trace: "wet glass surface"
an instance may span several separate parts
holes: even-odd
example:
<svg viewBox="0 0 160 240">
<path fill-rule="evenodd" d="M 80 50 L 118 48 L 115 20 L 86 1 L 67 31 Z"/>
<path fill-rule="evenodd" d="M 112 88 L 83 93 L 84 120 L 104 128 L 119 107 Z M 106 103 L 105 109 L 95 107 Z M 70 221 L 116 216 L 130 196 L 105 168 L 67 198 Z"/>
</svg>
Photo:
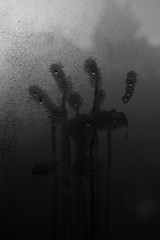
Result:
<svg viewBox="0 0 160 240">
<path fill-rule="evenodd" d="M 1 24 L 0 35 L 0 96 L 1 100 L 0 109 L 0 216 L 0 235 L 2 239 L 49 239 L 81 240 L 128 239 L 133 240 L 148 237 L 155 239 L 160 239 L 159 223 L 160 205 L 160 194 L 159 190 L 160 178 L 160 150 L 159 146 L 160 138 L 160 108 L 159 99 L 160 85 L 159 81 L 160 75 L 159 65 L 160 61 L 160 30 L 158 25 L 160 4 L 156 1 L 141 1 L 95 0 L 74 1 L 70 0 L 53 1 L 34 1 L 11 0 L 0 3 L 0 20 Z"/>
</svg>

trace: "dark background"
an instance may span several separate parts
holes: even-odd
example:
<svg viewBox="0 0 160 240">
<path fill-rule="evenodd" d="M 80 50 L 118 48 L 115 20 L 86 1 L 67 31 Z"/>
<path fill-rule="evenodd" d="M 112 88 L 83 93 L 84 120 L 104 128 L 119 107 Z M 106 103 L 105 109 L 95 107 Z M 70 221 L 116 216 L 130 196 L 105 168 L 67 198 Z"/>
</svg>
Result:
<svg viewBox="0 0 160 240">
<path fill-rule="evenodd" d="M 94 37 L 94 50 L 82 50 L 63 38 L 58 31 L 53 33 L 36 33 L 25 36 L 17 32 L 13 36 L 6 34 L 7 40 L 12 42 L 7 49 L 2 51 L 3 57 L 1 63 L 2 70 L 0 74 L 1 82 L 0 99 L 1 97 L 0 138 L 1 159 L 0 164 L 0 196 L 1 202 L 0 207 L 1 228 L 0 235 L 14 237 L 24 239 L 53 239 L 52 233 L 53 175 L 40 179 L 33 176 L 31 170 L 34 165 L 47 158 L 51 153 L 51 144 L 50 121 L 43 107 L 37 104 L 30 98 L 28 90 L 29 85 L 36 84 L 46 91 L 56 105 L 61 106 L 61 95 L 48 69 L 50 64 L 58 61 L 64 64 L 64 70 L 72 79 L 73 89 L 80 93 L 83 99 L 82 113 L 86 113 L 92 108 L 93 98 L 93 89 L 90 85 L 87 75 L 83 71 L 84 60 L 91 56 L 97 58 L 97 63 L 102 73 L 102 87 L 106 94 L 106 98 L 101 108 L 108 110 L 114 108 L 120 112 L 124 112 L 128 120 L 128 128 L 123 128 L 112 133 L 112 183 L 110 207 L 110 235 L 111 239 L 121 238 L 126 239 L 140 239 L 147 236 L 159 239 L 160 235 L 158 223 L 160 212 L 160 198 L 159 189 L 160 179 L 159 175 L 160 167 L 159 161 L 160 151 L 159 145 L 160 139 L 160 115 L 159 92 L 160 88 L 159 79 L 160 47 L 150 45 L 145 37 L 135 38 L 136 32 L 140 27 L 140 23 L 133 21 L 127 7 L 120 10 L 117 5 L 110 2 L 110 11 L 109 22 L 107 16 L 103 16 L 98 25 Z M 133 70 L 137 73 L 137 81 L 132 99 L 124 105 L 121 98 L 125 92 L 127 73 Z M 105 228 L 104 222 L 105 194 L 105 170 L 101 171 L 101 224 L 102 228 L 99 238 L 103 239 Z M 58 230 L 60 239 L 61 235 L 62 179 L 62 168 L 61 163 L 58 167 L 59 194 L 58 192 L 59 205 Z M 105 163 L 106 159 L 107 144 L 106 131 L 99 133 L 100 154 L 99 158 Z M 60 127 L 57 127 L 57 151 L 58 160 L 61 161 L 61 146 Z M 54 47 L 52 43 L 60 40 L 62 41 L 62 46 L 56 50 L 56 43 Z M 68 107 L 68 115 L 69 119 L 75 115 Z M 74 163 L 74 146 L 72 142 L 72 163 Z M 73 187 L 75 179 L 71 176 Z M 86 193 L 89 186 L 85 185 Z M 129 138 L 124 138 L 127 132 Z"/>
</svg>

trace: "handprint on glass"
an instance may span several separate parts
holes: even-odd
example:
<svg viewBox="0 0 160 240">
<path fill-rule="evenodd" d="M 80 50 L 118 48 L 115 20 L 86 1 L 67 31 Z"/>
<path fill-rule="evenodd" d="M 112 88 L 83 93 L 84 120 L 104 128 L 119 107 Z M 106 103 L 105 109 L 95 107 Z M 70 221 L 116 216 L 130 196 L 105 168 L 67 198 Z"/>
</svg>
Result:
<svg viewBox="0 0 160 240">
<path fill-rule="evenodd" d="M 34 175 L 38 176 L 37 172 L 39 171 L 41 176 L 54 175 L 54 204 L 57 205 L 57 181 L 56 141 L 56 127 L 59 123 L 61 127 L 61 140 L 62 158 L 61 163 L 63 175 L 63 187 L 62 191 L 63 201 L 63 239 L 88 239 L 89 236 L 93 237 L 98 235 L 101 230 L 100 218 L 101 184 L 100 173 L 106 169 L 106 236 L 109 236 L 109 206 L 111 187 L 111 170 L 112 148 L 112 132 L 128 126 L 128 121 L 126 115 L 122 112 L 118 112 L 114 109 L 109 111 L 99 109 L 106 96 L 105 90 L 101 89 L 102 79 L 102 75 L 96 61 L 92 56 L 84 61 L 84 72 L 88 75 L 90 85 L 94 90 L 93 105 L 88 113 L 81 113 L 80 110 L 83 104 L 83 100 L 79 93 L 74 91 L 71 77 L 67 76 L 63 70 L 64 66 L 60 63 L 51 64 L 49 70 L 62 96 L 61 106 L 55 106 L 45 91 L 35 85 L 30 86 L 29 91 L 32 98 L 36 103 L 44 106 L 51 119 L 52 133 L 52 160 L 54 163 L 42 161 L 39 165 L 33 167 L 32 172 Z M 127 74 L 126 87 L 126 91 L 122 99 L 124 103 L 128 103 L 132 96 L 137 79 L 136 78 L 137 75 L 133 70 Z M 99 133 L 106 130 L 107 148 L 106 161 L 99 158 Z M 57 211 L 54 206 L 54 212 L 53 231 L 56 240 L 56 236 L 57 224 L 56 226 Z M 71 138 L 75 146 L 75 158 L 73 162 L 71 160 L 71 153 L 73 149 L 71 147 Z M 75 112 L 75 116 L 68 120 L 68 115 L 67 106 Z M 85 186 L 87 180 L 89 183 L 89 202 L 88 204 L 87 194 Z M 74 178 L 74 187 L 75 197 L 73 200 L 71 186 Z"/>
</svg>

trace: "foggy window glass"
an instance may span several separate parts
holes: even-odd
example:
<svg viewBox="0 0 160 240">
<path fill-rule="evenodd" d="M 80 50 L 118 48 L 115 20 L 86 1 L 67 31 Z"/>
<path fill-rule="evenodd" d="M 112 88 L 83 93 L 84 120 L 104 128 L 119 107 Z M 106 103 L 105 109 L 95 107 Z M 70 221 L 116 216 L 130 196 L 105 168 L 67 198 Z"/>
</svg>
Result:
<svg viewBox="0 0 160 240">
<path fill-rule="evenodd" d="M 112 0 L 7 0 L 0 0 L 0 129 L 0 235 L 2 239 L 29 239 L 82 240 L 128 239 L 132 240 L 150 237 L 155 240 L 160 238 L 159 222 L 160 206 L 160 196 L 159 191 L 160 173 L 160 106 L 159 102 L 160 90 L 159 80 L 160 76 L 160 2 L 155 0 L 150 1 Z"/>
</svg>

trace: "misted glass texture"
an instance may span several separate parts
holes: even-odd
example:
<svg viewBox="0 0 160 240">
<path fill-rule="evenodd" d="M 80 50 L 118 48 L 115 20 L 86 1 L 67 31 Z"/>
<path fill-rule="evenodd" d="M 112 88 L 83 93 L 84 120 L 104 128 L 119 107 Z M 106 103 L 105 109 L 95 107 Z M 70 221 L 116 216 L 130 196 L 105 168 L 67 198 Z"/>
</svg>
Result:
<svg viewBox="0 0 160 240">
<path fill-rule="evenodd" d="M 123 239 L 130 240 L 150 238 L 155 240 L 160 238 L 159 218 L 160 214 L 160 67 L 160 2 L 155 0 L 141 0 L 137 1 L 125 0 L 7 0 L 0 0 L 0 162 L 0 236 L 2 240 L 8 239 L 25 240 L 31 239 L 60 240 L 112 240 Z"/>
</svg>

